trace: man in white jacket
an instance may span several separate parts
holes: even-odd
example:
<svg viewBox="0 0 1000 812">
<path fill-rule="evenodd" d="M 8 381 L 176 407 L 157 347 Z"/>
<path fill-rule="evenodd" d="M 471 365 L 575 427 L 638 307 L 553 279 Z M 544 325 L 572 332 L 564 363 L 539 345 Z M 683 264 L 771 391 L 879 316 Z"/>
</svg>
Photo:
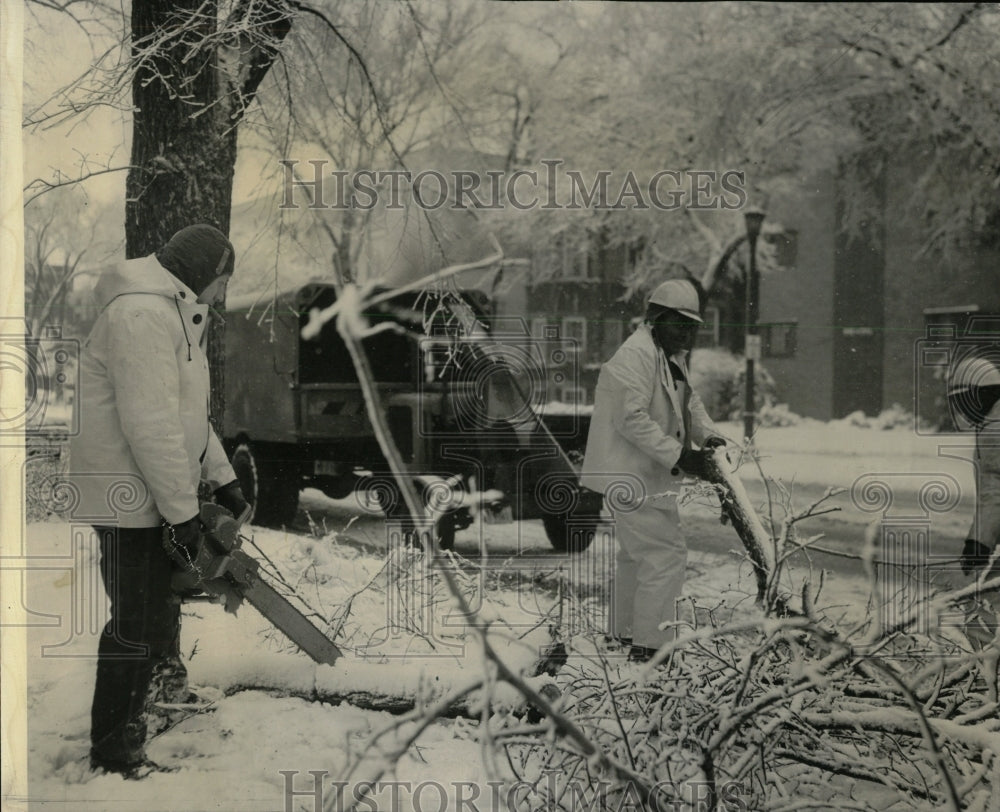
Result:
<svg viewBox="0 0 1000 812">
<path fill-rule="evenodd" d="M 975 514 L 966 538 L 960 559 L 963 572 L 967 575 L 978 574 L 992 562 L 992 568 L 983 575 L 986 581 L 1000 576 L 1000 559 L 994 558 L 1000 538 L 1000 356 L 987 357 L 976 353 L 970 353 L 958 361 L 950 371 L 948 382 L 948 400 L 953 417 L 961 418 L 976 431 L 976 449 L 975 456 L 977 483 Z M 990 590 L 980 595 L 980 605 L 975 615 L 976 621 L 966 626 L 984 641 L 992 640 L 996 630 L 1000 608 L 1000 591 Z"/>
<path fill-rule="evenodd" d="M 80 355 L 80 433 L 71 443 L 69 483 L 79 495 L 72 518 L 94 525 L 100 540 L 102 578 L 111 603 L 111 617 L 100 638 L 91 727 L 91 766 L 134 779 L 160 768 L 146 758 L 144 708 L 155 665 L 177 652 L 180 623 L 180 605 L 170 589 L 175 562 L 195 553 L 201 538 L 198 493 L 201 480 L 209 482 L 222 506 L 240 516 L 246 507 L 236 476 L 209 421 L 209 369 L 204 347 L 209 319 L 222 301 L 234 264 L 234 251 L 226 236 L 211 226 L 197 225 L 180 230 L 156 255 L 128 261 L 102 276 L 95 289 L 101 311 Z"/>
<path fill-rule="evenodd" d="M 630 659 L 645 661 L 661 646 L 674 638 L 674 629 L 660 625 L 675 620 L 675 604 L 683 589 L 687 548 L 679 520 L 676 497 L 684 473 L 697 474 L 704 466 L 704 454 L 727 442 L 716 430 L 697 394 L 690 387 L 686 361 L 701 322 L 699 294 L 692 281 L 675 279 L 662 283 L 650 296 L 645 321 L 600 369 L 582 474 L 583 485 L 606 494 L 606 503 L 613 507 L 618 548 L 611 612 L 611 635 L 631 644 Z M 618 498 L 623 491 L 631 494 L 626 500 Z M 614 488 L 620 492 L 611 499 Z"/>
</svg>

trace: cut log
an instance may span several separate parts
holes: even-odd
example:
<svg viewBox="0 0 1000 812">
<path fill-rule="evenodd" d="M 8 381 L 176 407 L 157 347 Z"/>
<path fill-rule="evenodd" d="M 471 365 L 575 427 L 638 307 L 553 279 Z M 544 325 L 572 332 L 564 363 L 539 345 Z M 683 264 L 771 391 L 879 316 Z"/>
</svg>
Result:
<svg viewBox="0 0 1000 812">
<path fill-rule="evenodd" d="M 226 688 L 225 695 L 230 696 L 247 691 L 255 691 L 277 697 L 293 697 L 312 702 L 321 702 L 331 704 L 348 704 L 359 709 L 386 712 L 395 715 L 407 714 L 419 708 L 425 708 L 441 698 L 418 697 L 411 695 L 395 695 L 362 690 L 348 690 L 338 691 L 319 688 L 276 688 L 272 685 L 255 685 L 251 683 L 238 683 Z M 478 694 L 461 698 L 453 703 L 440 715 L 444 718 L 459 718 L 480 719 L 483 713 Z M 549 702 L 556 702 L 562 694 L 552 681 L 545 682 L 535 678 L 527 678 L 530 683 L 539 685 L 537 689 Z M 530 715 L 532 708 L 526 699 L 519 697 L 518 703 L 511 707 L 507 701 L 500 702 L 504 707 L 508 707 L 515 716 Z"/>
</svg>

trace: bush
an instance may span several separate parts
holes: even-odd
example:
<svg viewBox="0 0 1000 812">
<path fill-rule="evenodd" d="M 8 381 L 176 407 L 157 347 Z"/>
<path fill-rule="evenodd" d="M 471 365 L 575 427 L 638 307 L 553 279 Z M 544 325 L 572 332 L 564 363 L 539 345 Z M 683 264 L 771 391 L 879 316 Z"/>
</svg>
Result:
<svg viewBox="0 0 1000 812">
<path fill-rule="evenodd" d="M 759 409 L 757 417 L 758 425 L 763 428 L 775 428 L 793 426 L 801 424 L 803 418 L 790 410 L 787 404 L 783 403 L 777 403 L 775 404 L 766 404 Z"/>
<path fill-rule="evenodd" d="M 877 416 L 869 417 L 863 411 L 859 410 L 851 413 L 841 420 L 845 423 L 853 427 L 882 430 L 911 429 L 915 426 L 915 415 L 896 402 L 890 407 L 883 410 Z M 921 427 L 925 429 L 930 428 L 921 420 Z"/>
<path fill-rule="evenodd" d="M 40 435 L 30 436 L 26 442 L 25 486 L 25 517 L 28 522 L 44 521 L 57 513 L 56 508 L 54 487 L 58 478 L 67 472 L 68 442 L 64 434 L 55 433 L 50 435 Z"/>
<path fill-rule="evenodd" d="M 714 349 L 697 349 L 692 352 L 690 362 L 691 385 L 701 397 L 712 420 L 722 421 L 741 418 L 744 405 L 744 389 L 745 359 L 726 350 Z M 755 408 L 759 412 L 766 406 L 770 406 L 777 401 L 775 381 L 763 366 L 758 363 L 755 367 Z"/>
</svg>

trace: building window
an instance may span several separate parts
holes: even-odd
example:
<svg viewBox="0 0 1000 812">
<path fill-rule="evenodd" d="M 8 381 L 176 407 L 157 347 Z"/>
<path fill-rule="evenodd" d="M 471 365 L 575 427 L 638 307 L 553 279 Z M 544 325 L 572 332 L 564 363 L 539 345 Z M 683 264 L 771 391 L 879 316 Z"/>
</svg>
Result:
<svg viewBox="0 0 1000 812">
<path fill-rule="evenodd" d="M 636 269 L 642 259 L 645 248 L 645 237 L 640 237 L 623 246 L 625 255 L 624 258 L 626 273 L 630 273 Z"/>
<path fill-rule="evenodd" d="M 788 321 L 761 325 L 761 331 L 763 343 L 763 353 L 766 357 L 779 358 L 794 357 L 797 347 L 797 321 Z"/>
<path fill-rule="evenodd" d="M 565 343 L 568 350 L 576 352 L 578 358 L 586 358 L 587 334 L 587 324 L 585 319 L 581 317 L 563 317 L 562 322 L 561 337 Z"/>
<path fill-rule="evenodd" d="M 776 265 L 782 268 L 794 268 L 797 261 L 797 232 L 793 230 L 785 230 L 779 232 L 769 233 L 763 238 L 774 247 L 774 256 Z"/>
<path fill-rule="evenodd" d="M 709 306 L 705 308 L 703 316 L 703 322 L 699 327 L 698 335 L 696 341 L 696 347 L 715 347 L 719 346 L 720 340 L 720 315 L 718 307 L 714 306 Z"/>
<path fill-rule="evenodd" d="M 589 243 L 586 239 L 573 241 L 561 240 L 561 266 L 559 277 L 566 280 L 585 280 L 590 278 L 595 266 L 591 253 Z"/>
<path fill-rule="evenodd" d="M 565 404 L 586 405 L 587 399 L 587 393 L 585 388 L 576 386 L 563 386 L 560 395 L 561 402 Z"/>
<path fill-rule="evenodd" d="M 556 280 L 585 281 L 599 277 L 600 263 L 592 240 L 585 235 L 581 236 L 569 234 L 557 236 L 547 245 L 533 249 L 530 276 L 532 283 L 537 284 Z"/>
<path fill-rule="evenodd" d="M 623 322 L 617 318 L 608 318 L 603 323 L 603 343 L 600 348 L 599 357 L 595 360 L 602 361 L 611 356 L 621 344 L 623 340 Z"/>
</svg>

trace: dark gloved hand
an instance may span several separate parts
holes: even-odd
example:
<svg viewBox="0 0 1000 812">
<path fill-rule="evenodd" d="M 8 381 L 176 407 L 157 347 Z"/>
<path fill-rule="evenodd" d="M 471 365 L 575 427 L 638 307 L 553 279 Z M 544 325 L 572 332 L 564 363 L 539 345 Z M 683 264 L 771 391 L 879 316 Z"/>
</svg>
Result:
<svg viewBox="0 0 1000 812">
<path fill-rule="evenodd" d="M 678 468 L 688 474 L 702 479 L 707 475 L 709 459 L 714 456 L 714 451 L 710 448 L 706 448 L 699 450 L 684 448 L 678 461 Z M 675 468 L 673 472 L 676 476 L 677 471 Z"/>
<path fill-rule="evenodd" d="M 201 580 L 201 573 L 204 562 L 204 557 L 207 552 L 202 543 L 202 531 L 201 520 L 195 515 L 186 521 L 175 524 L 168 524 L 163 534 L 163 547 L 180 572 L 174 573 L 171 583 L 175 591 L 180 591 L 194 589 Z"/>
<path fill-rule="evenodd" d="M 991 548 L 973 539 L 967 539 L 964 544 L 960 560 L 961 567 L 964 575 L 969 575 L 975 570 L 985 566 L 988 562 L 992 552 Z"/>
<path fill-rule="evenodd" d="M 215 499 L 216 503 L 231 513 L 235 519 L 240 519 L 244 514 L 249 512 L 250 506 L 246 500 L 237 479 L 233 481 L 215 490 Z"/>
<path fill-rule="evenodd" d="M 725 438 L 718 436 L 711 436 L 704 441 L 703 446 L 706 449 L 713 449 L 718 447 L 727 445 L 727 441 Z"/>
<path fill-rule="evenodd" d="M 202 535 L 202 529 L 199 517 L 197 515 L 179 524 L 167 525 L 167 542 L 168 552 L 175 551 L 183 555 L 182 551 L 176 548 L 181 548 L 193 556 L 197 553 Z"/>
</svg>

